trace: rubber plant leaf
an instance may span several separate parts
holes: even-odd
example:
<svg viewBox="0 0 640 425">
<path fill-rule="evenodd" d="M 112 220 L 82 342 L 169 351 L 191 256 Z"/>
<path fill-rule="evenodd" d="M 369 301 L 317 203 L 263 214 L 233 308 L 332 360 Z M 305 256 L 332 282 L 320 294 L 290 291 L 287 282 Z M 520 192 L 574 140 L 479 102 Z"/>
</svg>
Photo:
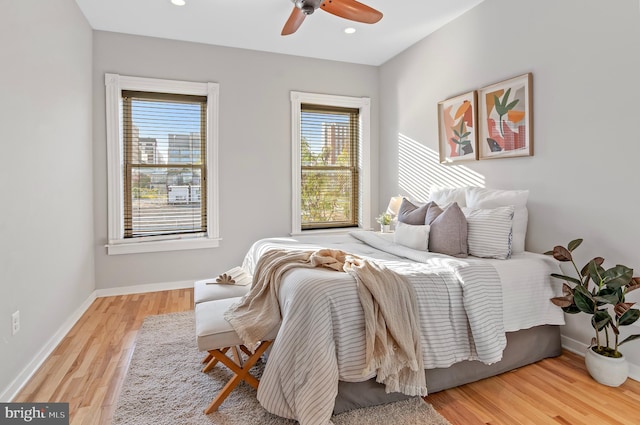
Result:
<svg viewBox="0 0 640 425">
<path fill-rule="evenodd" d="M 605 270 L 601 267 L 597 265 L 593 260 L 588 263 L 588 269 L 590 278 L 591 278 L 596 285 L 600 286 L 602 283 L 602 274 L 603 274 Z"/>
<path fill-rule="evenodd" d="M 552 273 L 551 276 L 559 279 L 569 281 L 580 285 L 582 283 L 580 280 L 573 277 L 563 275 L 555 273 Z"/>
<path fill-rule="evenodd" d="M 573 306 L 575 307 L 573 299 L 573 290 L 567 283 L 563 283 L 562 290 L 564 296 L 551 298 L 551 302 L 555 305 L 563 308 L 567 308 Z"/>
<path fill-rule="evenodd" d="M 606 310 L 597 310 L 592 317 L 592 326 L 599 331 L 603 329 L 612 322 L 612 318 Z"/>
<path fill-rule="evenodd" d="M 636 334 L 628 337 L 618 344 L 619 345 L 621 345 L 627 342 L 640 338 L 640 334 Z"/>
<path fill-rule="evenodd" d="M 617 303 L 614 308 L 614 311 L 618 317 L 620 317 L 625 313 L 630 310 L 633 305 L 635 305 L 635 303 L 631 303 L 621 302 L 622 303 Z"/>
<path fill-rule="evenodd" d="M 577 286 L 574 290 L 574 302 L 580 311 L 591 314 L 595 313 L 596 306 L 589 293 L 587 289 L 581 286 Z"/>
<path fill-rule="evenodd" d="M 553 250 L 553 254 L 552 254 L 555 259 L 559 261 L 564 262 L 572 261 L 572 256 L 570 251 L 565 248 L 561 246 L 555 246 Z"/>
<path fill-rule="evenodd" d="M 640 310 L 634 309 L 630 309 L 627 311 L 620 317 L 618 322 L 620 326 L 625 326 L 630 325 L 636 322 L 640 316 Z"/>
<path fill-rule="evenodd" d="M 580 246 L 583 241 L 583 239 L 579 238 L 581 239 L 576 239 L 571 241 L 567 246 L 568 250 L 572 252 L 578 247 Z"/>
<path fill-rule="evenodd" d="M 631 283 L 630 281 L 630 285 L 626 287 L 626 293 L 638 289 L 640 289 L 640 277 L 633 277 Z"/>
<path fill-rule="evenodd" d="M 561 297 L 557 297 L 551 298 L 551 302 L 555 305 L 560 307 L 565 308 L 572 306 L 574 303 L 573 296 L 565 296 Z"/>
<path fill-rule="evenodd" d="M 623 301 L 623 295 L 621 289 L 603 288 L 593 299 L 600 304 L 608 304 L 617 305 Z"/>
<path fill-rule="evenodd" d="M 570 305 L 570 306 L 562 308 L 563 312 L 567 313 L 568 314 L 576 314 L 581 313 L 581 310 L 574 304 Z"/>
<path fill-rule="evenodd" d="M 613 321 L 610 324 L 611 327 L 615 335 L 619 335 L 619 333 L 620 333 L 618 328 Z"/>
<path fill-rule="evenodd" d="M 619 288 L 625 286 L 632 281 L 633 273 L 633 269 L 627 267 L 622 265 L 616 265 L 616 266 L 605 271 L 602 275 L 603 283 L 609 288 Z"/>
<path fill-rule="evenodd" d="M 607 304 L 611 304 L 615 305 L 619 300 L 617 294 L 607 294 L 603 295 L 602 293 L 598 294 L 600 295 L 594 296 L 594 300 L 600 305 Z"/>
<path fill-rule="evenodd" d="M 595 258 L 585 265 L 581 271 L 581 275 L 584 276 L 588 276 L 589 272 L 589 266 L 593 261 L 597 266 L 601 266 L 604 262 L 604 258 L 602 257 L 595 257 Z"/>
</svg>

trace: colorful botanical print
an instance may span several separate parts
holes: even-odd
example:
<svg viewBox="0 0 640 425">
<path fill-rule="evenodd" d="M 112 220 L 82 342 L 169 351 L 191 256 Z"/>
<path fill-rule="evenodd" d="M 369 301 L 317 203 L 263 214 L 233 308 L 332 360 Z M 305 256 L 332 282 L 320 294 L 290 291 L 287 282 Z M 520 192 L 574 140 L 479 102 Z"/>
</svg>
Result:
<svg viewBox="0 0 640 425">
<path fill-rule="evenodd" d="M 450 106 L 445 109 L 445 130 L 449 147 L 449 156 L 454 157 L 461 156 L 473 153 L 472 138 L 473 125 L 471 104 L 467 99 L 455 109 L 453 115 L 454 105 Z"/>
<path fill-rule="evenodd" d="M 446 163 L 461 160 L 476 159 L 476 143 L 475 92 L 471 92 L 439 103 L 440 149 L 441 162 Z"/>
<path fill-rule="evenodd" d="M 478 147 L 480 159 L 522 156 L 529 156 L 533 155 L 532 142 L 532 74 L 528 73 L 484 88 L 479 90 L 479 118 Z"/>
<path fill-rule="evenodd" d="M 485 94 L 486 106 L 488 113 L 487 122 L 488 136 L 486 140 L 492 152 L 503 151 L 510 151 L 526 148 L 526 124 L 524 120 L 525 116 L 525 87 L 520 87 L 512 92 L 512 88 L 498 90 Z"/>
</svg>

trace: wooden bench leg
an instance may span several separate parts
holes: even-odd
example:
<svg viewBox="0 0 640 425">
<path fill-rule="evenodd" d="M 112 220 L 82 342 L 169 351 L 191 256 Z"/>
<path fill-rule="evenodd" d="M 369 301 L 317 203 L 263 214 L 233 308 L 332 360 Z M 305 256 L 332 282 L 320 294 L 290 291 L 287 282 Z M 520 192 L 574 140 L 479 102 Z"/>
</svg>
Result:
<svg viewBox="0 0 640 425">
<path fill-rule="evenodd" d="M 202 361 L 202 363 L 206 363 L 205 367 L 202 370 L 202 372 L 207 372 L 213 368 L 218 361 L 212 354 L 208 353 L 206 357 Z M 239 352 L 238 345 L 231 348 L 231 349 L 238 365 L 242 366 L 243 360 Z M 252 354 L 245 346 L 240 346 L 242 351 L 246 353 L 250 356 Z M 226 347 L 226 348 L 220 350 L 223 352 L 227 352 L 230 348 Z"/>
<path fill-rule="evenodd" d="M 218 362 L 219 361 L 210 351 L 208 356 L 205 359 L 208 362 L 202 370 L 205 373 L 211 370 Z M 219 350 L 222 354 L 224 354 L 228 351 L 230 347 L 226 347 Z M 204 359 L 203 361 L 204 364 Z"/>
<path fill-rule="evenodd" d="M 241 366 L 243 365 L 243 360 L 239 352 L 238 347 L 239 346 L 234 346 L 232 349 L 233 354 L 237 364 Z"/>
<path fill-rule="evenodd" d="M 208 414 L 217 410 L 220 405 L 239 383 L 243 380 L 253 387 L 257 389 L 260 381 L 250 374 L 249 371 L 256 363 L 272 342 L 273 341 L 262 341 L 254 353 L 250 354 L 248 359 L 241 365 L 235 362 L 225 354 L 229 347 L 221 349 L 211 350 L 209 352 L 213 358 L 206 367 L 214 361 L 214 365 L 219 361 L 229 368 L 235 374 L 212 401 L 210 405 L 205 409 L 204 413 Z"/>
</svg>

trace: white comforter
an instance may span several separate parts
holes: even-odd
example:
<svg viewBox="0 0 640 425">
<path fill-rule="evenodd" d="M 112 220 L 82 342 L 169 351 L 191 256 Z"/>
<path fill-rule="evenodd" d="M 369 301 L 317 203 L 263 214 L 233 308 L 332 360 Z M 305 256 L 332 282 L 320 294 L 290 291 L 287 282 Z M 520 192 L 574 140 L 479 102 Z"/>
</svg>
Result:
<svg viewBox="0 0 640 425">
<path fill-rule="evenodd" d="M 504 332 L 545 324 L 564 324 L 561 309 L 546 308 L 549 298 L 557 294 L 558 288 L 552 284 L 549 273 L 557 271 L 557 265 L 541 256 L 532 254 L 506 261 L 490 261 L 471 258 L 461 259 L 418 251 L 399 246 L 373 232 L 356 232 L 349 236 L 267 239 L 256 242 L 247 254 L 243 267 L 252 274 L 260 254 L 271 248 L 314 249 L 322 247 L 335 248 L 383 263 L 387 267 L 405 276 L 414 286 L 419 306 L 424 368 L 443 368 L 464 360 L 479 360 L 488 364 L 500 361 L 506 342 Z M 364 374 L 364 319 L 353 278 L 347 274 L 318 269 L 295 269 L 285 275 L 280 291 L 282 322 L 258 389 L 258 399 L 267 410 L 277 415 L 298 420 L 302 425 L 329 424 L 339 380 L 355 382 L 371 379 L 372 374 Z"/>
</svg>

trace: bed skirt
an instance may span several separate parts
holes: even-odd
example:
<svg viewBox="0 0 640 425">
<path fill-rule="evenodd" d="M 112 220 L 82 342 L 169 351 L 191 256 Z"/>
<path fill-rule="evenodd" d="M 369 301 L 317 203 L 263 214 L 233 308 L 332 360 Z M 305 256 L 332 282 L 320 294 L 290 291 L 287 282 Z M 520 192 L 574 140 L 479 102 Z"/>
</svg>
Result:
<svg viewBox="0 0 640 425">
<path fill-rule="evenodd" d="M 500 362 L 489 365 L 484 364 L 478 361 L 468 361 L 455 364 L 448 368 L 429 369 L 425 371 L 427 386 L 429 393 L 433 393 L 469 383 L 493 376 L 533 363 L 546 358 L 560 356 L 561 349 L 560 327 L 555 325 L 546 325 L 518 331 L 507 333 L 507 346 L 504 351 L 503 358 Z M 340 381 L 334 409 L 335 414 L 358 408 L 393 402 L 410 398 L 410 397 L 400 393 L 385 394 L 384 385 L 377 383 L 374 379 L 357 383 Z"/>
</svg>

